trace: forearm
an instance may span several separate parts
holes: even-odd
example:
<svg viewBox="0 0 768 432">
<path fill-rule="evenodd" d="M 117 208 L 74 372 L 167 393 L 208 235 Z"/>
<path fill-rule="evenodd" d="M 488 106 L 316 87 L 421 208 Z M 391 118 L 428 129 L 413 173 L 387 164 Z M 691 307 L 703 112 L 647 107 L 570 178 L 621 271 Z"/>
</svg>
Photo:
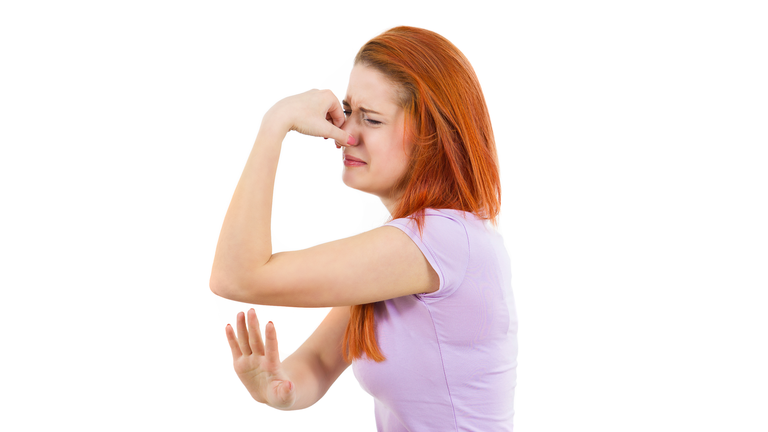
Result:
<svg viewBox="0 0 768 432">
<path fill-rule="evenodd" d="M 291 409 L 302 409 L 312 405 L 322 398 L 331 386 L 349 365 L 344 361 L 342 353 L 343 336 L 350 316 L 350 307 L 337 307 L 332 309 L 320 325 L 298 350 L 282 362 L 282 367 L 286 374 L 294 385 L 298 396 Z"/>
<path fill-rule="evenodd" d="M 215 254 L 210 282 L 212 291 L 227 298 L 228 291 L 236 286 L 239 275 L 265 264 L 272 256 L 271 231 L 271 218 L 274 182 L 282 143 L 288 130 L 266 123 L 260 129 L 226 214 L 220 234 Z"/>
<path fill-rule="evenodd" d="M 328 390 L 334 381 L 336 377 L 331 378 L 316 357 L 305 355 L 298 351 L 283 361 L 282 368 L 295 387 L 296 397 L 296 401 L 291 407 L 284 410 L 297 410 L 306 408 L 319 401 Z"/>
</svg>

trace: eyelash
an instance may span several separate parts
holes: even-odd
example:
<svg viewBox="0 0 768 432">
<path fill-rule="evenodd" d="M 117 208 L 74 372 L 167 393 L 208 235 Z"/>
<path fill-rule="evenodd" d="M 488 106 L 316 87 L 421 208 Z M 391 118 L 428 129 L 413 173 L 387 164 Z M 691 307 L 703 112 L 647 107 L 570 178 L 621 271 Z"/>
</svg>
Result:
<svg viewBox="0 0 768 432">
<path fill-rule="evenodd" d="M 365 118 L 367 119 L 364 119 L 367 123 L 373 126 L 377 126 L 382 124 L 382 122 Z M 352 112 L 350 111 L 344 110 L 343 112 L 346 117 L 348 117 L 350 116 Z"/>
</svg>

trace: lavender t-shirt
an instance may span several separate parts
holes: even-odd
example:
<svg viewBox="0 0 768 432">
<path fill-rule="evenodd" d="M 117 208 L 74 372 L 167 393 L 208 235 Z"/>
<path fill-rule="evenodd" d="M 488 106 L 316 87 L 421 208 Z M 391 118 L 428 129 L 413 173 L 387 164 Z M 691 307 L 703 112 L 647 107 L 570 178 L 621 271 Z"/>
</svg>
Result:
<svg viewBox="0 0 768 432">
<path fill-rule="evenodd" d="M 379 364 L 364 357 L 353 362 L 353 372 L 363 388 L 374 397 L 376 423 L 379 431 L 512 431 L 514 392 L 516 384 L 517 346 L 517 320 L 510 279 L 510 260 L 500 235 L 487 223 L 470 213 L 454 210 L 429 210 L 426 214 L 422 237 L 412 219 L 397 219 L 385 224 L 401 229 L 415 242 L 440 278 L 439 290 L 433 293 L 404 296 L 377 303 L 375 310 L 376 337 L 386 360 Z"/>
</svg>

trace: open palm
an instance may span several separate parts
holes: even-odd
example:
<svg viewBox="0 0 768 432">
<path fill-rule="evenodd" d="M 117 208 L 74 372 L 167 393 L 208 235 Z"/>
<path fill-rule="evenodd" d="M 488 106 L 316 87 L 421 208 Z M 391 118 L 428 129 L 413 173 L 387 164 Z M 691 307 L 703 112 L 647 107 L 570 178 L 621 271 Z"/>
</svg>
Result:
<svg viewBox="0 0 768 432">
<path fill-rule="evenodd" d="M 283 409 L 289 408 L 295 403 L 296 393 L 293 384 L 281 369 L 281 363 L 279 357 L 275 327 L 271 321 L 265 326 L 265 343 L 262 338 L 257 317 L 253 308 L 247 312 L 247 325 L 245 313 L 241 312 L 237 315 L 237 336 L 231 325 L 227 324 L 226 329 L 226 334 L 233 356 L 234 369 L 242 382 L 256 401 L 267 404 L 273 407 Z"/>
</svg>

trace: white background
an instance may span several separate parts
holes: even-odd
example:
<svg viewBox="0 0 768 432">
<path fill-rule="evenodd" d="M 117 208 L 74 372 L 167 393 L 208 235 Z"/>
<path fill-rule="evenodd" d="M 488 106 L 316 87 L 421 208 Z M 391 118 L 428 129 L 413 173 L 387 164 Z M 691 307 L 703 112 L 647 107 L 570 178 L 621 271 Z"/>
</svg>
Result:
<svg viewBox="0 0 768 432">
<path fill-rule="evenodd" d="M 252 401 L 233 373 L 223 327 L 250 306 L 220 299 L 209 291 L 208 278 L 222 221 L 265 111 L 278 99 L 313 88 L 329 88 L 343 98 L 354 53 L 370 38 L 395 25 L 423 26 L 447 37 L 469 57 L 482 84 L 492 117 L 502 168 L 503 206 L 500 227 L 510 252 L 520 324 L 516 427 L 520 431 L 768 430 L 767 314 L 768 264 L 768 79 L 766 14 L 757 1 L 667 1 L 510 2 L 509 9 L 483 2 L 294 3 L 157 1 L 105 2 L 3 2 L 0 8 L 0 332 L 0 429 L 18 431 L 63 430 L 374 430 L 373 403 L 348 370 L 317 405 L 298 412 L 279 412 Z M 331 142 L 292 133 L 283 147 L 275 192 L 273 236 L 275 251 L 303 248 L 378 227 L 388 216 L 379 201 L 342 185 L 340 153 Z M 328 310 L 256 307 L 262 322 L 275 321 L 284 358 L 313 331 Z"/>
</svg>

